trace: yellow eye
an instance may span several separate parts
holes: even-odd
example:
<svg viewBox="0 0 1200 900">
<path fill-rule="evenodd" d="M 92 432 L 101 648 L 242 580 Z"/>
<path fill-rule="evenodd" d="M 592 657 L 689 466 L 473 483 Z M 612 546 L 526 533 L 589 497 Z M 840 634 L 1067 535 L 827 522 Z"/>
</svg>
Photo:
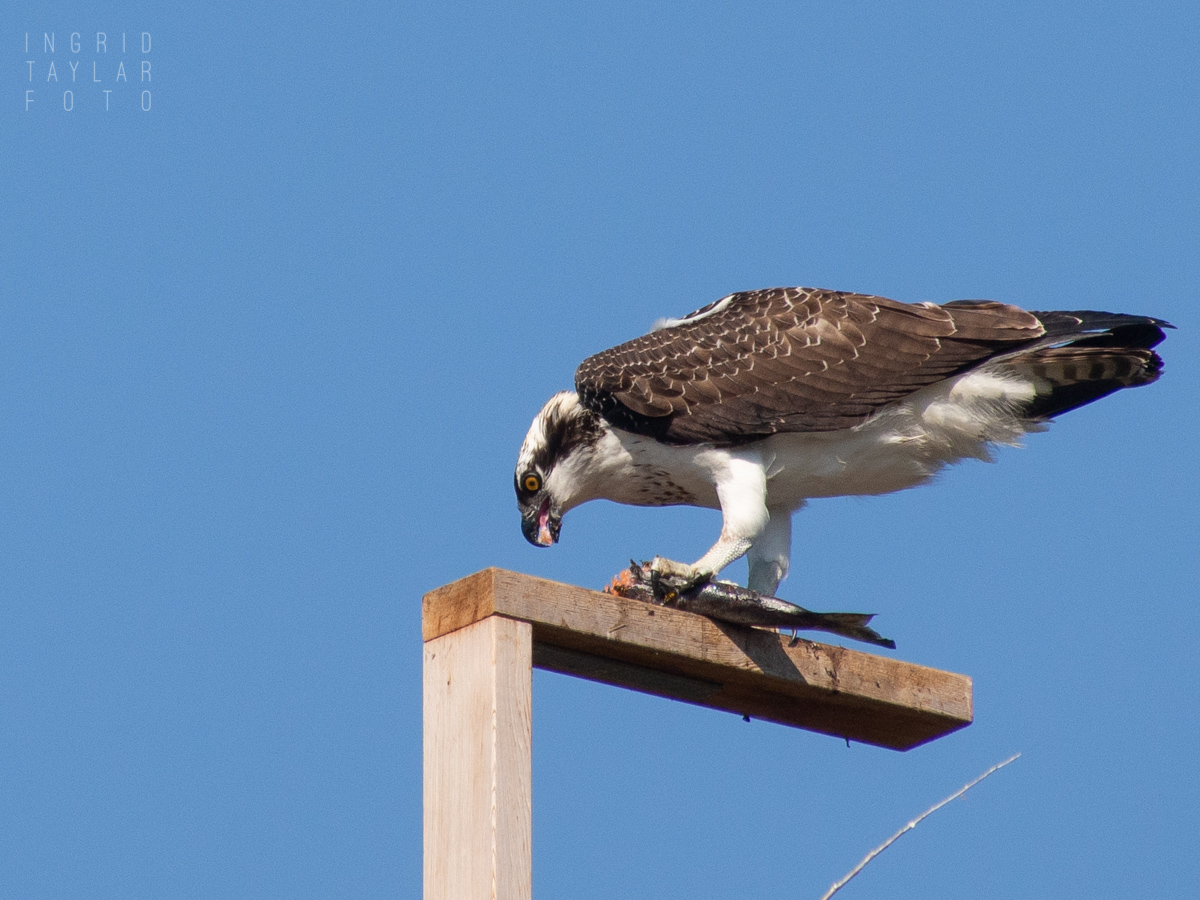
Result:
<svg viewBox="0 0 1200 900">
<path fill-rule="evenodd" d="M 531 473 L 526 475 L 523 482 L 525 489 L 530 492 L 536 492 L 540 489 L 541 483 L 539 477 L 536 475 Z"/>
</svg>

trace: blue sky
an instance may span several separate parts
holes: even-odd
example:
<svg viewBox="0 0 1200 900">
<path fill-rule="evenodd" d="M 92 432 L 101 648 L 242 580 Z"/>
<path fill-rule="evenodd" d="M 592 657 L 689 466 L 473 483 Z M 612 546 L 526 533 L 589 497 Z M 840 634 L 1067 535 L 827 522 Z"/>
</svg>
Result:
<svg viewBox="0 0 1200 900">
<path fill-rule="evenodd" d="M 420 894 L 420 595 L 489 564 L 598 588 L 630 557 L 697 558 L 720 526 L 713 512 L 588 505 L 568 515 L 559 547 L 537 552 L 521 539 L 511 483 L 516 451 L 533 414 L 585 356 L 738 289 L 798 284 L 877 293 L 907 301 L 994 298 L 1034 308 L 1095 308 L 1156 315 L 1172 321 L 1163 380 L 1075 412 L 991 465 L 964 463 L 931 487 L 882 498 L 820 501 L 797 517 L 787 598 L 812 608 L 874 611 L 901 658 L 974 677 L 976 724 L 904 755 L 543 673 L 535 673 L 534 879 L 538 897 L 815 897 L 906 820 L 1016 750 L 1024 756 L 902 839 L 841 893 L 846 897 L 1181 896 L 1200 880 L 1194 837 L 1200 829 L 1197 472 L 1200 16 L 1194 4 L 593 4 L 300 4 L 205 9 L 115 2 L 16 5 L 1 18 L 0 218 L 0 882 L 19 897 L 394 897 Z"/>
</svg>

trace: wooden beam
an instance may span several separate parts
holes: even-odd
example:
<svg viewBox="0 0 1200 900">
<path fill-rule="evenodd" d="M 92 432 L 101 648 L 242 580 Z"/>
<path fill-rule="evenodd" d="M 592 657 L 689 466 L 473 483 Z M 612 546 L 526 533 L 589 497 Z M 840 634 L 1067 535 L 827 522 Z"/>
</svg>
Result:
<svg viewBox="0 0 1200 900">
<path fill-rule="evenodd" d="M 717 622 L 698 615 L 492 568 L 432 591 L 423 598 L 423 636 L 430 643 L 485 620 L 501 616 L 531 627 L 533 664 L 538 667 L 887 748 L 907 750 L 972 723 L 972 687 L 970 678 L 863 652 L 802 640 L 791 646 L 788 639 L 772 632 Z"/>
<path fill-rule="evenodd" d="M 529 623 L 492 615 L 426 641 L 424 649 L 424 900 L 530 900 L 532 893 L 531 755 L 532 631 Z"/>
</svg>

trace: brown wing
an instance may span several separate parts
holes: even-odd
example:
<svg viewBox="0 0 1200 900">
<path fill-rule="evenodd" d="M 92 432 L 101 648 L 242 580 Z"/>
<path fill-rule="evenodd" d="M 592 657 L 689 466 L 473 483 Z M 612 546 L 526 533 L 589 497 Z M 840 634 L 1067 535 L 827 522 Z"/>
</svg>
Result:
<svg viewBox="0 0 1200 900">
<path fill-rule="evenodd" d="M 923 387 L 1037 340 L 1046 332 L 1038 317 L 1016 307 L 990 301 L 958 301 L 944 305 L 902 303 L 879 297 L 803 288 L 777 288 L 734 294 L 671 325 L 586 359 L 576 371 L 576 387 L 583 403 L 620 428 L 675 443 L 711 442 L 728 446 L 776 433 L 839 430 L 859 424 L 880 408 Z"/>
</svg>

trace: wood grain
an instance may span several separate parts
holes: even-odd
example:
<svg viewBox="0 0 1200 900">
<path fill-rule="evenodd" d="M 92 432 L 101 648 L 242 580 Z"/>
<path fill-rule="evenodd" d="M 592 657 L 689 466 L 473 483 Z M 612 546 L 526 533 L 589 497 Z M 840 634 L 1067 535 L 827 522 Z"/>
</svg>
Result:
<svg viewBox="0 0 1200 900">
<path fill-rule="evenodd" d="M 531 763 L 531 624 L 493 615 L 424 643 L 424 900 L 527 900 L 531 897 L 532 794 Z"/>
<path fill-rule="evenodd" d="M 494 568 L 485 570 L 426 594 L 423 604 L 423 633 L 428 642 L 491 616 L 501 616 L 531 625 L 534 664 L 547 669 L 875 745 L 905 750 L 963 727 L 972 722 L 972 685 L 968 677 L 849 649 L 801 639 L 795 646 L 774 632 L 715 622 L 702 616 Z"/>
</svg>

